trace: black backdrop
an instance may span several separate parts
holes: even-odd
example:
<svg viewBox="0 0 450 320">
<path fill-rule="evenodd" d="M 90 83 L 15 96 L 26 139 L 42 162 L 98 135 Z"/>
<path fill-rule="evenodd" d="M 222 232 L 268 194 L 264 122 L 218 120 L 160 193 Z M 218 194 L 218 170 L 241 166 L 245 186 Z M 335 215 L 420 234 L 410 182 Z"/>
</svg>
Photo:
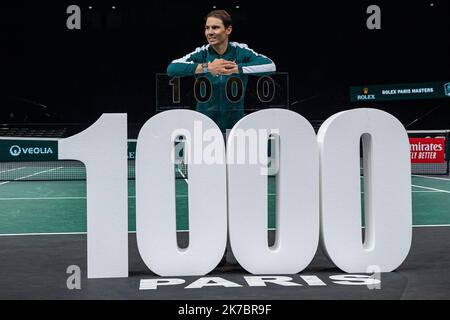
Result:
<svg viewBox="0 0 450 320">
<path fill-rule="evenodd" d="M 340 110 L 357 107 L 374 107 L 383 109 L 395 115 L 410 129 L 435 129 L 450 128 L 450 99 L 356 104 L 349 101 L 349 86 L 354 85 L 440 81 L 450 81 L 450 9 L 448 1 L 408 1 L 310 2 L 288 0 L 266 1 L 182 1 L 178 0 L 118 1 L 29 1 L 5 1 L 0 3 L 1 63 L 1 100 L 0 123 L 33 122 L 93 123 L 103 112 L 127 112 L 130 123 L 142 123 L 155 113 L 155 73 L 165 72 L 168 63 L 205 43 L 203 32 L 204 17 L 214 6 L 228 10 L 235 20 L 232 40 L 245 43 L 255 50 L 272 58 L 277 63 L 277 71 L 289 72 L 291 108 L 311 120 L 322 120 Z M 366 26 L 366 9 L 371 3 L 381 6 L 381 30 L 368 30 Z M 68 30 L 66 26 L 66 7 L 76 3 L 81 9 L 81 30 Z M 11 116 L 13 110 L 18 114 L 21 107 L 28 116 Z M 44 114 L 41 105 L 46 105 Z"/>
</svg>

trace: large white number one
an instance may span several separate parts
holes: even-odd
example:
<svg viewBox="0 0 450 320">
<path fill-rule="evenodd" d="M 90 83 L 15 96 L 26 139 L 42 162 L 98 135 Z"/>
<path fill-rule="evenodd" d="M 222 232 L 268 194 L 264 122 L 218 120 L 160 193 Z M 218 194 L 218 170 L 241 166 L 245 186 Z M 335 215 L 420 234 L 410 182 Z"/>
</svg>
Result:
<svg viewBox="0 0 450 320">
<path fill-rule="evenodd" d="M 356 109 L 335 114 L 325 121 L 319 130 L 318 139 L 321 156 L 321 240 L 326 253 L 340 269 L 350 273 L 367 272 L 370 267 L 377 266 L 381 272 L 389 272 L 397 268 L 406 257 L 410 249 L 412 232 L 411 175 L 409 145 L 407 134 L 401 123 L 389 113 L 375 109 Z M 363 137 L 364 160 L 365 236 L 366 241 L 362 242 L 361 223 L 360 172 L 360 141 Z"/>
<path fill-rule="evenodd" d="M 127 114 L 103 114 L 91 127 L 76 135 L 59 141 L 58 145 L 59 151 L 59 159 L 66 159 L 79 160 L 85 164 L 87 177 L 87 214 L 88 278 L 101 278 L 128 277 L 128 235 L 127 150 Z"/>
<path fill-rule="evenodd" d="M 230 242 L 234 253 L 241 266 L 253 274 L 296 273 L 307 267 L 315 254 L 319 239 L 319 155 L 315 132 L 309 122 L 297 113 L 281 109 L 269 109 L 253 113 L 240 120 L 231 131 L 227 143 L 229 223 Z M 267 176 L 261 174 L 261 160 L 254 163 L 248 159 L 244 162 L 239 161 L 240 156 L 253 154 L 248 143 L 244 146 L 238 141 L 244 141 L 252 135 L 259 134 L 258 153 L 267 157 L 267 142 L 271 129 L 275 129 L 279 142 L 277 186 L 277 222 L 276 241 L 274 247 L 268 247 L 267 234 L 268 227 L 267 216 Z M 263 131 L 255 129 L 266 129 L 265 135 L 260 135 Z"/>
<path fill-rule="evenodd" d="M 198 112 L 187 110 L 174 110 L 161 113 L 153 117 L 145 123 L 139 134 L 136 150 L 136 211 L 137 241 L 140 254 L 149 269 L 161 276 L 180 276 L 203 275 L 213 270 L 222 258 L 226 245 L 227 223 L 225 147 L 222 135 L 217 125 L 209 118 Z M 188 161 L 189 191 L 189 246 L 185 250 L 177 246 L 176 226 L 176 206 L 174 161 L 172 159 L 174 151 L 174 142 L 177 136 L 185 136 L 185 150 Z M 212 140 L 210 144 L 204 146 L 204 140 Z M 211 149 L 211 154 L 206 153 Z"/>
</svg>

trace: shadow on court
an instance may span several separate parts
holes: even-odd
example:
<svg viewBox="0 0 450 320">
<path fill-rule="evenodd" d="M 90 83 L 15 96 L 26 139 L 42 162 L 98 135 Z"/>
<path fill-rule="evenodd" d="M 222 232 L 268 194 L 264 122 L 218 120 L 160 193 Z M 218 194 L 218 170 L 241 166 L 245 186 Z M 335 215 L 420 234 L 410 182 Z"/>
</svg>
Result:
<svg viewBox="0 0 450 320">
<path fill-rule="evenodd" d="M 5 236 L 0 238 L 0 255 L 2 259 L 0 266 L 0 299 L 184 299 L 231 300 L 242 299 L 274 300 L 319 299 L 448 299 L 450 293 L 450 227 L 427 227 L 413 229 L 413 243 L 408 257 L 397 271 L 380 275 L 381 285 L 371 289 L 365 285 L 343 285 L 329 277 L 347 275 L 330 263 L 319 249 L 311 264 L 302 273 L 291 275 L 283 275 L 299 285 L 287 286 L 271 283 L 264 287 L 250 287 L 244 277 L 253 276 L 237 265 L 228 265 L 218 267 L 205 277 L 219 277 L 214 281 L 208 283 L 217 285 L 198 288 L 187 288 L 202 277 L 169 277 L 184 279 L 184 284 L 172 286 L 161 286 L 153 290 L 140 290 L 141 280 L 167 278 L 155 276 L 144 264 L 138 253 L 135 234 L 129 234 L 129 277 L 117 279 L 86 279 L 87 251 L 86 235 Z M 81 269 L 81 289 L 68 290 L 66 283 L 69 276 L 66 272 L 69 265 L 78 265 Z M 313 276 L 319 279 L 322 285 L 311 285 L 302 277 Z M 233 287 L 218 286 L 217 280 L 238 285 Z"/>
</svg>

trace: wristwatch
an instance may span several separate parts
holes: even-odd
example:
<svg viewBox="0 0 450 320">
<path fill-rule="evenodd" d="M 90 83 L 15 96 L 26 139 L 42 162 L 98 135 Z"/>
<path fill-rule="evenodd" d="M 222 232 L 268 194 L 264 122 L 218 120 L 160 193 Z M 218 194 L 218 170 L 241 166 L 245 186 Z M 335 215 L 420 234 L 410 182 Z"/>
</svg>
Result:
<svg viewBox="0 0 450 320">
<path fill-rule="evenodd" d="M 204 63 L 202 63 L 202 65 L 203 73 L 206 74 L 208 73 L 208 63 L 206 62 Z"/>
</svg>

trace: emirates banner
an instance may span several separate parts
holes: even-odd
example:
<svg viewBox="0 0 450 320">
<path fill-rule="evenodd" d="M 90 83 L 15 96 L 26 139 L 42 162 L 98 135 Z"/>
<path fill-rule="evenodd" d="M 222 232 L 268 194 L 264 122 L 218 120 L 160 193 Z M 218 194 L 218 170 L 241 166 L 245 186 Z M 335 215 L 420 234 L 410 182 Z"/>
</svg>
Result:
<svg viewBox="0 0 450 320">
<path fill-rule="evenodd" d="M 445 162 L 445 138 L 409 138 L 410 144 L 411 163 L 441 163 Z"/>
</svg>

